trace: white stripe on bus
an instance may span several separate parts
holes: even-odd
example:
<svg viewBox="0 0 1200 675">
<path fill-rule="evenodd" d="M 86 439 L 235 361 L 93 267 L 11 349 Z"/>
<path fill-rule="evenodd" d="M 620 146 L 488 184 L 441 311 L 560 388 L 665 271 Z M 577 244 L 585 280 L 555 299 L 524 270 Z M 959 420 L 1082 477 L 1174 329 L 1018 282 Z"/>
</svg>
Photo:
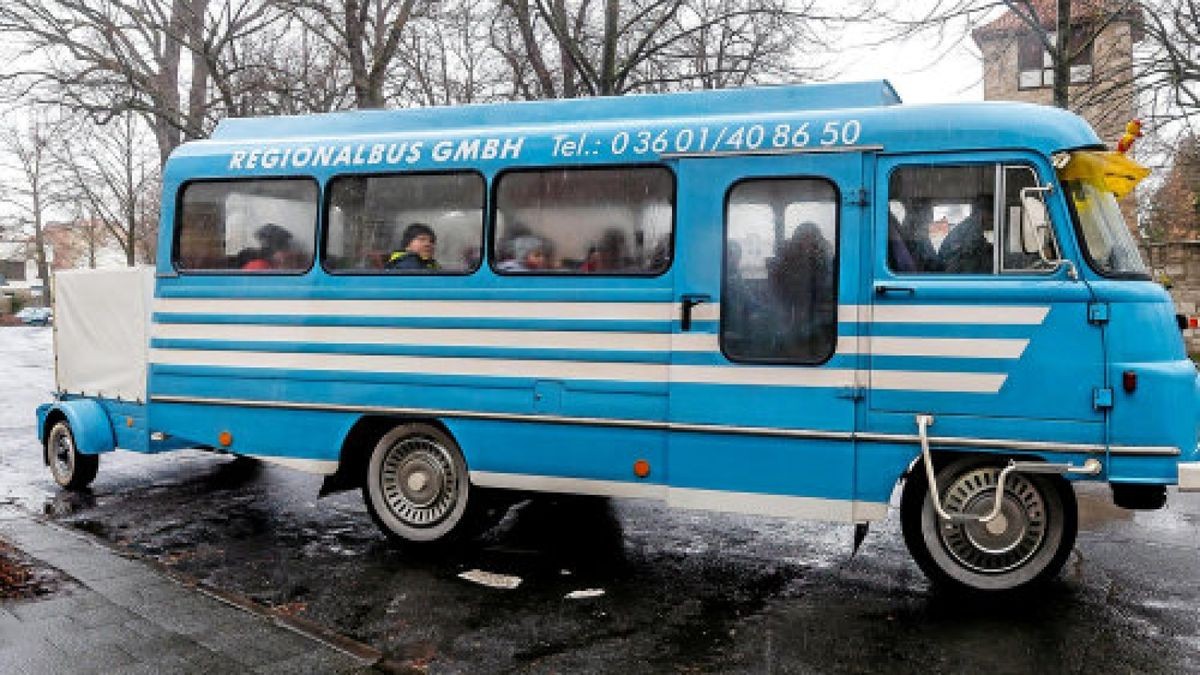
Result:
<svg viewBox="0 0 1200 675">
<path fill-rule="evenodd" d="M 680 308 L 678 302 L 548 302 L 517 300 L 495 301 L 469 300 L 359 300 L 195 298 L 159 298 L 154 301 L 155 313 L 206 314 L 221 316 L 247 316 L 270 315 L 295 316 L 386 317 L 576 320 L 583 319 L 612 321 L 625 320 L 671 321 L 679 318 Z M 929 305 L 840 305 L 837 318 L 842 322 L 969 324 L 978 325 L 1037 325 L 1043 322 L 1050 310 L 1045 306 Z M 692 319 L 699 321 L 719 320 L 720 306 L 715 303 L 703 303 L 692 308 Z"/>
<path fill-rule="evenodd" d="M 289 342 L 317 344 L 395 345 L 443 347 L 475 347 L 622 351 L 719 353 L 718 335 L 711 333 L 644 333 L 597 331 L 558 331 L 364 327 L 344 326 L 287 326 L 232 324 L 155 324 L 152 328 L 152 337 L 159 339 L 224 341 L 237 342 Z M 845 355 L 867 353 L 885 356 L 906 356 L 1015 359 L 1020 357 L 1029 341 L 1025 339 L 1013 339 L 840 336 L 836 353 Z"/>
<path fill-rule="evenodd" d="M 587 302 L 491 301 L 457 300 L 357 300 L 193 298 L 157 298 L 154 303 L 154 312 L 162 313 L 203 314 L 245 316 L 268 315 L 301 316 L 457 318 L 636 320 L 671 321 L 679 315 L 679 305 L 673 302 Z M 707 312 L 696 313 L 703 305 L 693 310 L 693 318 L 702 319 Z"/>
<path fill-rule="evenodd" d="M 160 348 L 150 350 L 150 362 L 157 365 L 348 372 L 372 372 L 454 376 L 509 377 L 630 382 L 779 386 L 784 387 L 856 387 L 855 369 L 752 366 L 715 366 L 579 361 L 521 360 L 478 358 L 306 353 L 253 352 L 226 350 L 177 350 Z M 926 371 L 871 371 L 872 386 L 877 389 L 973 393 L 996 393 L 1007 378 L 1003 373 L 932 372 Z"/>
<path fill-rule="evenodd" d="M 472 485 L 546 492 L 585 494 L 611 497 L 665 500 L 670 506 L 693 509 L 803 518 L 840 522 L 858 522 L 882 520 L 887 517 L 888 503 L 882 503 L 733 491 L 675 487 L 661 484 L 471 470 L 470 475 Z"/>
<path fill-rule="evenodd" d="M 971 325 L 1041 325 L 1051 309 L 1045 306 L 938 305 L 889 305 L 868 306 L 840 305 L 838 311 L 839 321 L 846 322 L 879 323 L 966 324 Z"/>
</svg>

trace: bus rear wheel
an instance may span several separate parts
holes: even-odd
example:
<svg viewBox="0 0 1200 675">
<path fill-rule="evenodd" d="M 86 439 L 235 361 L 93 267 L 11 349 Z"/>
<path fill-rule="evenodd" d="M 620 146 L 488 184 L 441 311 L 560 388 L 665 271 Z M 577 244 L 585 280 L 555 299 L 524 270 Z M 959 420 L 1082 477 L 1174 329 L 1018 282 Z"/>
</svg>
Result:
<svg viewBox="0 0 1200 675">
<path fill-rule="evenodd" d="M 45 459 L 55 481 L 62 487 L 69 490 L 81 490 L 89 486 L 98 474 L 99 456 L 80 453 L 76 444 L 71 426 L 64 418 L 53 425 L 46 437 L 44 449 Z"/>
<path fill-rule="evenodd" d="M 936 587 L 983 592 L 1013 591 L 1041 583 L 1057 575 L 1073 548 L 1077 530 L 1077 505 L 1070 483 L 1058 476 L 1014 473 L 1006 481 L 1000 514 L 991 521 L 946 522 L 937 515 L 923 471 L 918 467 L 905 485 L 901 503 L 901 520 L 905 542 L 916 563 Z M 937 472 L 936 481 L 944 511 L 986 516 L 993 509 L 997 482 L 1005 463 L 996 457 L 971 457 L 952 462 Z"/>
<path fill-rule="evenodd" d="M 391 539 L 408 543 L 429 543 L 460 538 L 466 529 L 471 488 L 465 460 L 454 440 L 438 428 L 422 423 L 408 423 L 397 426 L 379 440 L 370 456 L 363 492 L 364 501 L 373 520 Z"/>
</svg>

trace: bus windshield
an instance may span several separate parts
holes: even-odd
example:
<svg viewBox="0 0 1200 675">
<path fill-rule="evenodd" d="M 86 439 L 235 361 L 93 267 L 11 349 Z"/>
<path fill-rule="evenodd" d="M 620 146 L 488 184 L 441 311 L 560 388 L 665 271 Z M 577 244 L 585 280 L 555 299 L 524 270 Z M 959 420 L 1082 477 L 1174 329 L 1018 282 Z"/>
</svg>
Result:
<svg viewBox="0 0 1200 675">
<path fill-rule="evenodd" d="M 1124 220 L 1117 199 L 1129 194 L 1151 171 L 1123 154 L 1110 151 L 1081 150 L 1069 153 L 1065 165 L 1060 165 L 1058 175 L 1070 199 L 1088 261 L 1097 272 L 1106 276 L 1134 278 L 1148 278 L 1148 272 L 1142 260 L 1133 237 Z"/>
<path fill-rule="evenodd" d="M 1134 240 L 1125 222 L 1113 193 L 1099 188 L 1089 180 L 1066 181 L 1065 186 L 1072 203 L 1088 258 L 1098 272 L 1107 276 L 1131 276 L 1146 277 L 1148 273 Z"/>
</svg>

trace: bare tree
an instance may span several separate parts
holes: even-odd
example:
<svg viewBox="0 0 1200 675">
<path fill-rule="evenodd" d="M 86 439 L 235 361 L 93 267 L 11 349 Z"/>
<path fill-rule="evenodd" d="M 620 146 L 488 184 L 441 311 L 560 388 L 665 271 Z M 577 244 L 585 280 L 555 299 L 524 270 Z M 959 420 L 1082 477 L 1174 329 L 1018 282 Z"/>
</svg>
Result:
<svg viewBox="0 0 1200 675">
<path fill-rule="evenodd" d="M 447 105 L 488 101 L 510 97 L 506 70 L 491 46 L 492 32 L 497 5 L 493 0 L 444 0 L 430 5 L 420 15 L 410 20 L 410 29 L 405 32 L 398 58 L 405 79 L 396 85 L 397 96 L 392 102 L 401 105 Z"/>
<path fill-rule="evenodd" d="M 55 126 L 48 121 L 45 112 L 34 110 L 28 123 L 0 130 L 0 137 L 9 155 L 6 168 L 17 178 L 9 184 L 3 200 L 14 211 L 19 222 L 24 226 L 32 229 L 38 278 L 42 281 L 41 301 L 45 306 L 50 304 L 50 280 L 44 229 L 46 215 L 52 204 L 52 192 L 49 185 L 52 146 L 55 141 Z"/>
<path fill-rule="evenodd" d="M 382 108 L 386 101 L 386 86 L 405 31 L 413 15 L 417 0 L 276 0 L 285 9 L 314 35 L 324 39 L 327 43 L 349 67 L 356 108 Z"/>
<path fill-rule="evenodd" d="M 80 202 L 92 219 L 100 221 L 125 254 L 126 264 L 130 266 L 152 257 L 157 218 L 158 168 L 157 158 L 144 152 L 148 134 L 137 115 L 127 113 L 113 120 L 102 129 L 84 123 L 75 128 L 70 142 L 63 144 L 56 154 L 59 177 L 55 187 L 71 202 Z"/>
<path fill-rule="evenodd" d="M 1135 77 L 1143 94 L 1143 104 L 1151 117 L 1162 123 L 1173 121 L 1186 122 L 1185 136 L 1181 140 L 1194 145 L 1196 135 L 1200 130 L 1195 128 L 1194 119 L 1200 111 L 1200 3 L 1195 0 L 1148 0 L 1144 5 L 1144 20 L 1142 27 L 1145 32 L 1144 48 L 1135 65 Z"/>
<path fill-rule="evenodd" d="M 511 68 L 519 94 L 529 98 L 624 94 L 629 92 L 726 86 L 784 79 L 793 80 L 810 79 L 822 73 L 820 59 L 799 60 L 801 54 L 828 53 L 833 47 L 839 26 L 866 16 L 857 10 L 835 14 L 821 12 L 814 0 L 573 0 L 501 0 L 500 26 L 493 44 Z"/>
<path fill-rule="evenodd" d="M 11 0 L 0 5 L 0 31 L 20 46 L 19 67 L 9 68 L 5 78 L 20 85 L 19 92 L 27 99 L 64 104 L 91 115 L 100 125 L 127 111 L 142 113 L 152 129 L 162 162 L 184 140 L 204 137 L 214 120 L 217 103 L 236 112 L 239 92 L 231 87 L 229 75 L 243 66 L 230 50 L 240 39 L 276 21 L 269 3 L 259 0 Z"/>
</svg>

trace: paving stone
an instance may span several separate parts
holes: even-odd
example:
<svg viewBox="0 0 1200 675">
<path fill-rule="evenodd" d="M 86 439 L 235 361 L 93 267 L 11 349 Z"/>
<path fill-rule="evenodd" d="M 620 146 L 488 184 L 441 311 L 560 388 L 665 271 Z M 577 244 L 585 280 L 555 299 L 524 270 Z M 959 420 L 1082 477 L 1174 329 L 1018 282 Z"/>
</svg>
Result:
<svg viewBox="0 0 1200 675">
<path fill-rule="evenodd" d="M 20 619 L 2 607 L 0 607 L 0 637 L 4 634 L 6 629 L 11 629 L 20 623 Z"/>
<path fill-rule="evenodd" d="M 66 617 L 81 611 L 97 607 L 99 603 L 94 600 L 94 594 L 86 593 L 60 595 L 47 599 L 25 602 L 9 607 L 9 611 L 22 621 L 29 621 L 58 616 Z"/>
<path fill-rule="evenodd" d="M 82 628 L 113 626 L 118 626 L 138 617 L 127 609 L 112 603 L 106 603 L 105 605 L 83 610 L 78 612 L 72 616 L 73 621 Z"/>
<path fill-rule="evenodd" d="M 116 557 L 95 559 L 95 557 L 84 558 L 64 556 L 60 557 L 52 556 L 47 556 L 42 558 L 45 562 L 60 569 L 80 581 L 89 582 L 107 580 L 115 578 L 130 578 L 145 579 L 151 572 L 146 566 Z"/>
<path fill-rule="evenodd" d="M 135 633 L 143 639 L 152 639 L 176 634 L 165 630 L 156 624 L 142 617 L 136 616 L 122 625 Z"/>
<path fill-rule="evenodd" d="M 357 672 L 362 669 L 357 659 L 342 653 L 327 649 L 325 650 L 313 650 L 285 660 L 278 661 L 255 668 L 254 672 L 263 675 L 292 675 L 296 673 L 350 673 Z"/>
<path fill-rule="evenodd" d="M 189 637 L 180 634 L 163 632 L 160 636 L 148 637 L 137 637 L 127 642 L 120 643 L 123 650 L 129 653 L 140 661 L 152 661 L 172 655 L 180 655 L 184 656 L 204 647 Z"/>
<path fill-rule="evenodd" d="M 314 649 L 313 640 L 273 625 L 264 619 L 254 624 L 245 625 L 235 630 L 221 630 L 208 632 L 193 636 L 196 641 L 217 651 L 230 654 L 238 661 L 249 666 L 257 666 L 294 657 Z"/>
<path fill-rule="evenodd" d="M 138 661 L 119 646 L 105 641 L 99 641 L 83 649 L 72 649 L 62 651 L 66 658 L 72 663 L 71 672 L 75 675 L 82 675 L 90 673 L 108 673 L 118 668 L 134 665 Z"/>
<path fill-rule="evenodd" d="M 37 638 L 34 638 L 0 648 L 0 673 L 17 673 L 26 674 L 71 672 L 73 664 L 67 656 L 55 649 L 52 645 Z"/>
</svg>

